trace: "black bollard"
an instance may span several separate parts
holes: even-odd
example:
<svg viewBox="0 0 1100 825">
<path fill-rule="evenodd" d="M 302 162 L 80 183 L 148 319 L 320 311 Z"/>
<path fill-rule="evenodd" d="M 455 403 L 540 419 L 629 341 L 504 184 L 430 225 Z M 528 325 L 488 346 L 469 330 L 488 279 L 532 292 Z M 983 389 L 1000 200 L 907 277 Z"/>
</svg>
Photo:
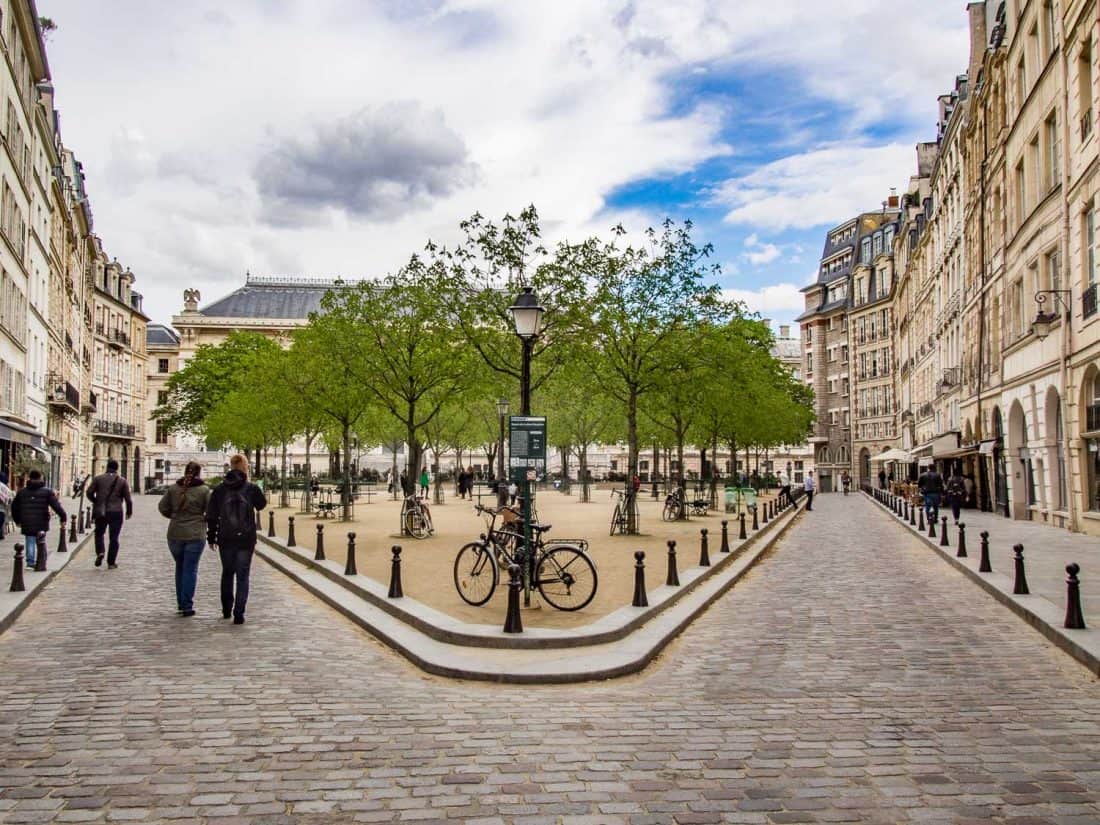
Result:
<svg viewBox="0 0 1100 825">
<path fill-rule="evenodd" d="M 743 511 L 739 515 L 739 539 L 744 541 L 747 537 L 746 526 L 746 515 Z"/>
<path fill-rule="evenodd" d="M 288 516 L 288 522 L 287 545 L 288 547 L 292 547 L 296 546 L 294 527 L 294 516 Z"/>
<path fill-rule="evenodd" d="M 273 510 L 269 510 L 269 514 L 268 537 L 274 538 L 276 534 L 275 529 L 275 525 L 274 514 Z"/>
<path fill-rule="evenodd" d="M 908 521 L 910 526 L 916 526 L 916 514 L 917 506 L 914 504 L 910 504 L 908 516 Z"/>
<path fill-rule="evenodd" d="M 77 541 L 77 517 L 70 517 L 69 520 L 70 529 L 69 536 L 69 543 L 75 545 Z"/>
<path fill-rule="evenodd" d="M 1030 591 L 1027 585 L 1023 552 L 1025 547 L 1021 544 L 1014 545 L 1015 560 L 1014 558 L 1015 576 L 1013 594 L 1018 595 L 1027 595 Z"/>
<path fill-rule="evenodd" d="M 981 542 L 980 541 L 981 552 L 981 557 L 980 561 L 979 572 L 992 572 L 989 551 L 989 533 L 983 530 L 980 534 Z"/>
<path fill-rule="evenodd" d="M 705 527 L 700 530 L 701 539 L 700 550 L 700 559 L 699 566 L 704 567 L 711 566 L 708 549 L 708 531 Z"/>
<path fill-rule="evenodd" d="M 403 593 L 401 575 L 401 566 L 400 557 L 402 550 L 401 546 L 395 545 L 391 549 L 393 557 L 391 564 L 391 576 L 388 594 L 388 598 L 403 598 Z"/>
<path fill-rule="evenodd" d="M 66 522 L 63 518 L 60 522 L 57 553 L 64 553 L 68 552 L 65 526 Z"/>
<path fill-rule="evenodd" d="M 1065 568 L 1068 575 L 1067 582 L 1067 608 L 1064 627 L 1068 629 L 1086 629 L 1080 598 L 1080 585 L 1078 575 L 1080 568 L 1077 563 L 1071 563 Z"/>
<path fill-rule="evenodd" d="M 936 536 L 936 521 L 934 517 L 930 513 L 928 520 L 928 537 L 935 538 Z"/>
<path fill-rule="evenodd" d="M 346 576 L 357 575 L 357 571 L 355 555 L 355 539 L 356 535 L 353 531 L 348 533 L 347 557 L 345 569 L 344 573 Z"/>
<path fill-rule="evenodd" d="M 645 586 L 644 577 L 644 561 L 645 553 L 642 551 L 637 551 L 633 554 L 636 560 L 635 566 L 634 589 L 632 604 L 633 607 L 648 607 L 648 602 Z"/>
<path fill-rule="evenodd" d="M 770 518 L 769 514 L 770 510 L 770 502 L 765 502 L 763 506 L 762 520 L 762 524 L 765 525 L 769 523 Z"/>
<path fill-rule="evenodd" d="M 10 592 L 21 592 L 25 591 L 24 577 L 23 574 L 24 569 L 23 544 L 19 543 L 15 543 L 14 548 L 14 557 L 13 568 Z"/>
<path fill-rule="evenodd" d="M 720 548 L 720 552 L 725 553 L 731 552 L 730 551 L 728 536 L 728 521 L 723 519 L 721 523 L 722 527 L 722 539 Z"/>
<path fill-rule="evenodd" d="M 325 560 L 324 541 L 323 532 L 324 528 L 324 524 L 319 524 L 315 527 L 317 532 L 316 543 L 315 560 Z"/>
<path fill-rule="evenodd" d="M 902 507 L 902 519 L 907 522 L 909 518 L 909 505 L 908 500 L 904 500 Z"/>
<path fill-rule="evenodd" d="M 754 505 L 752 509 L 753 515 L 752 530 L 755 531 L 759 530 L 758 513 L 758 507 Z"/>
<path fill-rule="evenodd" d="M 949 546 L 949 541 L 948 537 L 947 524 L 948 519 L 946 515 L 942 517 L 941 533 L 939 545 L 945 547 Z"/>
<path fill-rule="evenodd" d="M 92 506 L 87 506 L 85 513 L 85 521 L 86 529 L 91 530 L 94 525 L 94 520 L 92 514 Z"/>
<path fill-rule="evenodd" d="M 78 516 L 77 521 L 77 527 L 80 534 L 84 534 L 85 528 L 84 512 L 83 508 L 78 508 L 77 511 Z"/>
<path fill-rule="evenodd" d="M 666 586 L 680 586 L 678 575 L 676 557 L 676 541 L 670 539 L 667 543 L 668 549 L 668 569 L 666 581 Z"/>
<path fill-rule="evenodd" d="M 968 556 L 967 552 L 965 530 L 965 524 L 961 522 L 957 526 L 958 532 L 957 547 L 956 558 L 964 558 Z"/>
<path fill-rule="evenodd" d="M 36 563 L 34 569 L 37 572 L 45 572 L 47 568 L 46 532 L 40 531 L 37 535 L 37 548 Z"/>
<path fill-rule="evenodd" d="M 510 579 L 508 587 L 508 602 L 505 623 L 503 629 L 505 633 L 523 633 L 520 609 L 520 595 L 523 585 L 521 580 L 519 564 L 511 564 L 508 568 Z"/>
<path fill-rule="evenodd" d="M 919 516 L 918 531 L 923 532 L 925 531 L 924 510 L 923 506 L 918 508 L 919 512 Z"/>
</svg>

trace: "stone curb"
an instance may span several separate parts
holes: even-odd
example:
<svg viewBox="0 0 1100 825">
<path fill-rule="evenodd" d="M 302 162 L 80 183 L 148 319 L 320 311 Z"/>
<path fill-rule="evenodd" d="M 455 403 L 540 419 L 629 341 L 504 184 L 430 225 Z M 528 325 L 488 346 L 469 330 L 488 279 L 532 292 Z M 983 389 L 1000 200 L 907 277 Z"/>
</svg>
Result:
<svg viewBox="0 0 1100 825">
<path fill-rule="evenodd" d="M 2 583 L 4 589 L 0 594 L 0 634 L 6 631 L 53 578 L 65 568 L 94 536 L 94 531 L 88 530 L 84 536 L 79 539 L 75 547 L 70 547 L 64 555 L 53 551 L 48 551 L 47 564 L 54 565 L 59 557 L 62 562 L 47 570 L 45 577 L 31 571 L 24 570 L 25 591 L 21 593 L 12 593 L 7 589 L 10 585 L 10 578 Z M 5 550 L 10 549 L 13 545 L 6 546 Z"/>
<path fill-rule="evenodd" d="M 1062 626 L 1065 614 L 1065 606 L 1060 607 L 1044 597 L 1036 594 L 1016 595 L 1012 593 L 1014 578 L 996 573 L 979 573 L 954 555 L 956 548 L 952 546 L 944 548 L 901 519 L 894 516 L 893 520 L 936 552 L 939 556 L 978 584 L 995 599 L 1006 606 L 1019 617 L 1075 660 L 1086 667 L 1095 675 L 1100 676 L 1100 631 L 1090 628 L 1082 630 L 1068 630 Z M 878 505 L 887 516 L 893 516 L 892 512 L 873 497 L 865 493 L 872 503 Z"/>
<path fill-rule="evenodd" d="M 764 557 L 797 519 L 803 508 L 795 507 L 773 531 L 751 549 L 730 560 L 722 569 L 698 582 L 693 591 L 663 610 L 628 608 L 650 612 L 650 619 L 642 627 L 616 641 L 579 647 L 531 648 L 474 647 L 441 641 L 380 608 L 320 572 L 297 563 L 268 546 L 257 545 L 257 553 L 264 560 L 426 672 L 453 678 L 519 684 L 561 684 L 607 679 L 635 673 L 646 667 L 662 649 Z"/>
<path fill-rule="evenodd" d="M 297 546 L 289 548 L 282 539 L 259 535 L 261 543 L 354 593 L 375 607 L 410 625 L 430 637 L 444 643 L 475 647 L 521 649 L 539 649 L 592 646 L 620 640 L 687 596 L 702 582 L 717 574 L 757 543 L 778 530 L 793 517 L 798 508 L 793 507 L 744 540 L 735 539 L 730 553 L 721 553 L 714 548 L 711 567 L 688 567 L 680 571 L 681 586 L 672 588 L 658 586 L 649 589 L 649 609 L 641 612 L 629 606 L 622 607 L 581 628 L 564 630 L 543 628 L 529 628 L 521 635 L 503 633 L 501 626 L 462 622 L 409 596 L 396 600 L 387 598 L 387 585 L 361 575 L 346 577 L 341 565 L 331 560 L 316 561 L 311 550 Z"/>
</svg>

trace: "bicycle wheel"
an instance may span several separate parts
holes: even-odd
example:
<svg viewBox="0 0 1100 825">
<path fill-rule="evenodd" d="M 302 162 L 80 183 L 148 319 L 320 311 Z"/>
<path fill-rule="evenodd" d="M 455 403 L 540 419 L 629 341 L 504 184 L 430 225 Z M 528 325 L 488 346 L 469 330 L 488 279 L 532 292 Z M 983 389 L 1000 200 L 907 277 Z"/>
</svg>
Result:
<svg viewBox="0 0 1100 825">
<path fill-rule="evenodd" d="M 413 537 L 419 539 L 425 538 L 428 534 L 427 526 L 422 514 L 419 510 L 411 510 L 406 513 L 405 522 L 406 532 Z"/>
<path fill-rule="evenodd" d="M 614 536 L 617 531 L 621 529 L 620 525 L 623 519 L 622 509 L 620 504 L 616 504 L 610 524 L 610 536 Z"/>
<path fill-rule="evenodd" d="M 594 596 L 597 588 L 597 572 L 592 562 L 580 549 L 569 546 L 560 546 L 549 550 L 540 558 L 536 572 L 536 582 L 539 591 L 549 604 L 562 611 L 575 611 L 587 606 Z"/>
<path fill-rule="evenodd" d="M 666 500 L 662 513 L 662 520 L 667 521 L 676 521 L 678 509 L 674 501 L 670 500 Z"/>
<path fill-rule="evenodd" d="M 471 542 L 461 548 L 455 560 L 454 569 L 454 580 L 457 591 L 464 601 L 473 606 L 483 605 L 492 597 L 498 582 L 498 570 L 491 553 L 479 542 Z"/>
</svg>

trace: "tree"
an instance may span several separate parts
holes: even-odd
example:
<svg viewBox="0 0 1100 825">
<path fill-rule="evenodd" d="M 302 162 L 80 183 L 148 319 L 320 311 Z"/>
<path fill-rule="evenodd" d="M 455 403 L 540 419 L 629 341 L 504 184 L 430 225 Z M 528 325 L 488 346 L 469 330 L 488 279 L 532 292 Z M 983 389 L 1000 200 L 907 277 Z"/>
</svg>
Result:
<svg viewBox="0 0 1100 825">
<path fill-rule="evenodd" d="M 573 454 L 579 460 L 578 475 L 582 485 L 581 501 L 589 502 L 589 484 L 588 451 L 592 445 L 614 439 L 618 435 L 614 426 L 619 420 L 618 412 L 608 396 L 602 392 L 596 377 L 583 360 L 578 360 L 564 366 L 550 381 L 544 394 L 548 423 L 548 440 L 563 453 L 563 486 L 568 475 L 568 457 Z"/>
</svg>

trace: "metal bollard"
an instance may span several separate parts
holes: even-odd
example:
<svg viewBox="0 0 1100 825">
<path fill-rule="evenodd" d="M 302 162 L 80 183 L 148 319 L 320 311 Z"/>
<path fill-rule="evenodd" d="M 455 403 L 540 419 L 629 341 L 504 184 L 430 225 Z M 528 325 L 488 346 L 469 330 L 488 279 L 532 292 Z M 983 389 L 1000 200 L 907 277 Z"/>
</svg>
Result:
<svg viewBox="0 0 1100 825">
<path fill-rule="evenodd" d="M 765 502 L 764 506 L 763 517 L 763 524 L 767 524 L 770 520 L 771 502 Z"/>
<path fill-rule="evenodd" d="M 346 576 L 357 575 L 357 571 L 355 555 L 355 539 L 356 535 L 353 531 L 348 533 L 347 557 L 344 575 Z"/>
<path fill-rule="evenodd" d="M 507 633 L 523 633 L 520 609 L 520 592 L 523 586 L 521 579 L 519 565 L 511 564 L 508 568 L 510 579 L 508 587 L 508 598 L 507 611 L 503 631 Z"/>
<path fill-rule="evenodd" d="M 1067 608 L 1064 627 L 1068 629 L 1086 629 L 1080 598 L 1080 585 L 1078 575 L 1080 568 L 1077 563 L 1071 563 L 1065 568 L 1068 575 L 1067 580 Z"/>
<path fill-rule="evenodd" d="M 288 547 L 292 547 L 296 546 L 294 527 L 294 516 L 288 516 L 288 522 L 287 545 Z"/>
<path fill-rule="evenodd" d="M 948 520 L 947 515 L 942 517 L 941 533 L 939 545 L 945 547 L 949 546 L 947 522 Z"/>
<path fill-rule="evenodd" d="M 14 548 L 14 559 L 11 584 L 9 588 L 10 592 L 21 592 L 25 591 L 24 576 L 23 577 L 24 565 L 24 558 L 23 554 L 24 546 L 22 543 L 15 543 Z"/>
<path fill-rule="evenodd" d="M 728 521 L 723 519 L 721 523 L 722 527 L 722 537 L 720 549 L 720 552 L 725 553 L 731 552 L 730 551 L 728 536 Z"/>
<path fill-rule="evenodd" d="M 903 502 L 902 519 L 907 522 L 909 518 L 909 504 L 908 500 L 904 500 Z"/>
<path fill-rule="evenodd" d="M 918 509 L 919 513 L 918 526 L 918 532 L 925 532 L 924 510 L 924 506 L 920 506 Z"/>
<path fill-rule="evenodd" d="M 59 553 L 64 553 L 68 552 L 66 537 L 66 529 L 65 531 L 66 519 L 60 520 L 58 544 L 56 552 Z"/>
<path fill-rule="evenodd" d="M 93 526 L 94 522 L 92 514 L 92 507 L 88 506 L 86 509 L 85 522 L 86 528 L 90 530 Z"/>
<path fill-rule="evenodd" d="M 980 541 L 981 552 L 981 557 L 980 561 L 979 572 L 992 572 L 989 551 L 989 533 L 983 530 L 980 534 L 981 542 Z"/>
<path fill-rule="evenodd" d="M 759 531 L 758 512 L 758 506 L 754 506 L 752 510 L 753 514 L 752 531 Z"/>
<path fill-rule="evenodd" d="M 275 529 L 275 525 L 274 514 L 273 510 L 269 510 L 269 514 L 268 537 L 273 538 L 276 534 Z"/>
<path fill-rule="evenodd" d="M 909 526 L 916 526 L 916 514 L 917 506 L 911 503 L 909 507 L 908 520 Z"/>
<path fill-rule="evenodd" d="M 743 511 L 739 515 L 739 539 L 744 541 L 747 537 L 746 526 L 746 515 Z"/>
<path fill-rule="evenodd" d="M 325 560 L 326 558 L 324 548 L 324 539 L 323 535 L 324 525 L 319 523 L 316 527 L 317 536 L 316 541 L 315 560 Z"/>
<path fill-rule="evenodd" d="M 700 532 L 701 536 L 700 557 L 699 566 L 704 567 L 711 566 L 708 550 L 708 531 L 706 528 L 702 528 Z"/>
<path fill-rule="evenodd" d="M 965 527 L 964 523 L 960 522 L 957 527 L 958 531 L 957 547 L 956 558 L 963 558 L 967 557 L 967 553 Z"/>
<path fill-rule="evenodd" d="M 648 607 L 648 601 L 645 587 L 644 576 L 644 561 L 645 553 L 642 551 L 637 551 L 633 554 L 636 560 L 635 566 L 634 587 L 634 591 L 632 603 L 632 607 Z"/>
<path fill-rule="evenodd" d="M 668 568 L 666 582 L 666 586 L 680 586 L 678 575 L 676 557 L 676 540 L 667 540 L 668 552 Z"/>
<path fill-rule="evenodd" d="M 391 576 L 387 598 L 403 598 L 403 593 L 401 575 L 401 566 L 400 557 L 402 550 L 400 545 L 395 545 L 390 548 L 393 556 L 391 564 Z"/>
<path fill-rule="evenodd" d="M 928 531 L 927 535 L 932 538 L 936 538 L 936 522 L 935 517 L 929 514 L 928 523 Z"/>
<path fill-rule="evenodd" d="M 1015 576 L 1013 594 L 1018 595 L 1027 595 L 1030 593 L 1026 579 L 1024 556 L 1024 546 L 1018 543 L 1014 548 L 1015 560 L 1014 558 Z"/>
<path fill-rule="evenodd" d="M 46 532 L 40 531 L 37 535 L 37 548 L 36 563 L 34 569 L 37 572 L 45 572 L 47 568 Z"/>
<path fill-rule="evenodd" d="M 70 529 L 69 536 L 69 543 L 76 545 L 77 540 L 77 517 L 70 517 L 69 520 Z"/>
<path fill-rule="evenodd" d="M 77 508 L 77 527 L 80 534 L 84 534 L 85 528 L 84 512 L 83 508 Z"/>
</svg>

